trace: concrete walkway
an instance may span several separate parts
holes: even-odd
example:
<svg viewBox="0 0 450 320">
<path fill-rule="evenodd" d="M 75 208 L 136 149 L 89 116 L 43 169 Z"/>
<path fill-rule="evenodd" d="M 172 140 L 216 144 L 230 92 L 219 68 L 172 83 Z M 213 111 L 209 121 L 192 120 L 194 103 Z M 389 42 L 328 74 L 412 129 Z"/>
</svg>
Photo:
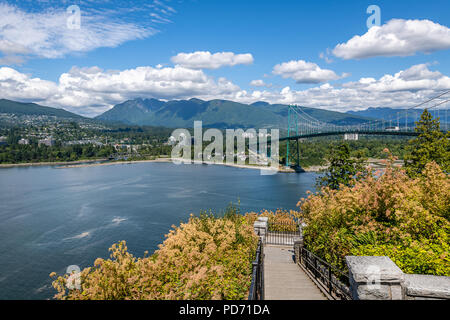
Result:
<svg viewBox="0 0 450 320">
<path fill-rule="evenodd" d="M 314 283 L 294 261 L 293 257 L 294 251 L 292 247 L 288 246 L 278 246 L 266 245 L 264 248 L 265 259 L 264 257 L 264 273 L 265 295 L 265 300 L 326 300 L 326 298 L 317 287 Z"/>
</svg>

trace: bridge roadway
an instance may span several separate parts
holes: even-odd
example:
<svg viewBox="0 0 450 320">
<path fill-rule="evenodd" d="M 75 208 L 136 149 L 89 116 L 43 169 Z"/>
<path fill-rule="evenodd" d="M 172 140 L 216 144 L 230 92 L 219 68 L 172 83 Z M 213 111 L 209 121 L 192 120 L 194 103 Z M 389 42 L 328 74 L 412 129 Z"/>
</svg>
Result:
<svg viewBox="0 0 450 320">
<path fill-rule="evenodd" d="M 326 298 L 314 283 L 298 265 L 293 260 L 294 251 L 292 246 L 287 246 L 265 245 L 264 250 L 264 268 L 265 300 L 327 300 Z"/>
<path fill-rule="evenodd" d="M 318 137 L 338 135 L 347 134 L 352 134 L 373 135 L 377 135 L 400 136 L 418 136 L 418 133 L 414 131 L 387 131 L 379 130 L 381 131 L 358 130 L 349 130 L 347 131 L 340 131 L 320 132 L 305 134 L 303 134 L 280 138 L 279 141 L 293 140 L 309 138 Z"/>
</svg>

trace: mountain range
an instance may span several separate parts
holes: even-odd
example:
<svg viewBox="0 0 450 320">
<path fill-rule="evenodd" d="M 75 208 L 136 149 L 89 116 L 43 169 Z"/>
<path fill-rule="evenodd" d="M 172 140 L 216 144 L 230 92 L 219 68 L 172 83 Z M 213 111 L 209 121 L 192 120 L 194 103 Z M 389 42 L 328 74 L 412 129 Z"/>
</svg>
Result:
<svg viewBox="0 0 450 320">
<path fill-rule="evenodd" d="M 226 100 L 216 100 L 206 101 L 198 99 L 165 101 L 154 99 L 145 99 L 139 98 L 118 104 L 108 111 L 94 118 L 97 121 L 119 124 L 157 126 L 172 128 L 192 128 L 194 121 L 201 120 L 204 127 L 227 128 L 269 128 L 274 127 L 287 128 L 288 105 L 270 104 L 266 102 L 256 102 L 252 104 L 244 104 Z M 344 113 L 313 108 L 301 107 L 299 112 L 302 117 L 308 119 L 313 119 L 338 125 L 357 124 L 376 119 L 392 120 L 394 125 L 397 120 L 397 113 L 405 109 L 381 108 L 370 108 L 359 111 L 350 111 Z M 23 103 L 4 99 L 0 99 L 0 114 L 30 115 L 37 116 L 43 115 L 76 120 L 91 120 L 80 115 L 61 109 L 43 106 L 33 103 Z M 398 118 L 400 124 L 405 123 L 406 119 L 410 123 L 419 119 L 422 109 L 408 110 L 408 117 L 405 116 L 405 112 L 401 112 Z M 441 122 L 445 122 L 443 111 L 441 115 Z"/>
<path fill-rule="evenodd" d="M 398 109 L 388 108 L 369 108 L 365 110 L 359 111 L 348 111 L 349 114 L 378 119 L 382 119 L 396 123 L 398 118 L 398 122 L 401 126 L 406 123 L 411 124 L 419 120 L 424 110 L 419 108 L 417 109 Z M 434 108 L 428 110 L 435 119 L 438 118 L 441 124 L 446 123 L 450 123 L 450 118 L 448 113 L 448 109 L 438 109 Z"/>
<path fill-rule="evenodd" d="M 62 118 L 83 119 L 87 119 L 83 117 L 74 113 L 69 112 L 63 109 L 59 109 L 55 108 L 42 106 L 34 103 L 22 103 L 4 99 L 0 99 L 0 113 L 19 115 L 18 116 L 24 115 L 43 116 L 52 116 Z"/>
<path fill-rule="evenodd" d="M 249 105 L 226 100 L 217 100 L 205 101 L 197 99 L 170 101 L 166 102 L 155 99 L 133 99 L 117 105 L 108 111 L 96 117 L 95 119 L 112 122 L 120 122 L 132 125 L 140 125 L 174 127 L 181 127 L 185 128 L 193 126 L 194 121 L 201 120 L 204 127 L 227 128 L 256 128 L 287 127 L 288 106 L 279 104 L 269 104 L 265 102 L 257 102 Z M 303 117 L 314 119 L 339 125 L 360 123 L 368 121 L 367 117 L 319 109 L 302 107 L 300 111 Z"/>
<path fill-rule="evenodd" d="M 396 109 L 384 107 L 378 108 L 369 108 L 365 110 L 357 111 L 348 111 L 347 113 L 349 114 L 366 117 L 377 119 L 381 119 L 389 121 L 393 121 L 394 125 L 397 121 L 401 124 L 404 124 L 406 122 L 411 123 L 419 119 L 424 110 L 422 109 L 413 109 L 406 111 L 406 109 Z"/>
</svg>

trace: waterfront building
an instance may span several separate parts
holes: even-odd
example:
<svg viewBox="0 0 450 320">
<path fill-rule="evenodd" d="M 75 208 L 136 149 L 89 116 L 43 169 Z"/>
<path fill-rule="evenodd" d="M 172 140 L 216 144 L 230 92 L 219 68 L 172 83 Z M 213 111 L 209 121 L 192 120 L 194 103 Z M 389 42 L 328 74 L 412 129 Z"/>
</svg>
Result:
<svg viewBox="0 0 450 320">
<path fill-rule="evenodd" d="M 47 137 L 49 138 L 39 140 L 38 144 L 40 145 L 38 146 L 45 145 L 50 147 L 55 145 L 55 140 L 51 137 Z"/>
<path fill-rule="evenodd" d="M 3 136 L 1 136 L 0 139 L 0 146 L 3 145 L 7 145 L 7 137 Z"/>
<path fill-rule="evenodd" d="M 19 140 L 18 143 L 18 144 L 23 145 L 29 145 L 29 141 L 30 140 L 26 139 L 23 138 Z"/>
</svg>

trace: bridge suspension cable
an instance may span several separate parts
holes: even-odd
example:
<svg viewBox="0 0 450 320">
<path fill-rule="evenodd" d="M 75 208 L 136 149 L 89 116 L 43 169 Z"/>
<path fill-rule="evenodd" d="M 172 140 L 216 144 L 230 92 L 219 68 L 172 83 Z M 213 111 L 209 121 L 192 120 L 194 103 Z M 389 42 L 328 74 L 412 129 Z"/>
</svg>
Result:
<svg viewBox="0 0 450 320">
<path fill-rule="evenodd" d="M 440 98 L 441 100 L 450 90 L 445 91 L 414 106 L 401 110 L 394 114 L 392 114 L 386 118 L 369 121 L 352 125 L 351 123 L 342 125 L 321 121 L 306 112 L 303 106 L 293 105 L 288 106 L 288 136 L 280 140 L 297 140 L 297 150 L 299 150 L 298 139 L 304 136 L 311 137 L 316 135 L 318 136 L 330 133 L 334 134 L 341 133 L 387 134 L 392 135 L 410 135 L 414 133 L 414 122 L 418 120 L 421 113 L 414 110 Z M 438 107 L 449 102 L 450 99 L 446 99 L 427 108 L 426 109 L 435 111 L 434 117 L 441 115 Z M 445 108 L 445 129 L 448 128 L 447 116 L 448 108 Z M 289 165 L 289 142 L 287 145 L 287 154 L 286 165 Z M 290 135 L 295 127 L 296 136 Z"/>
</svg>

